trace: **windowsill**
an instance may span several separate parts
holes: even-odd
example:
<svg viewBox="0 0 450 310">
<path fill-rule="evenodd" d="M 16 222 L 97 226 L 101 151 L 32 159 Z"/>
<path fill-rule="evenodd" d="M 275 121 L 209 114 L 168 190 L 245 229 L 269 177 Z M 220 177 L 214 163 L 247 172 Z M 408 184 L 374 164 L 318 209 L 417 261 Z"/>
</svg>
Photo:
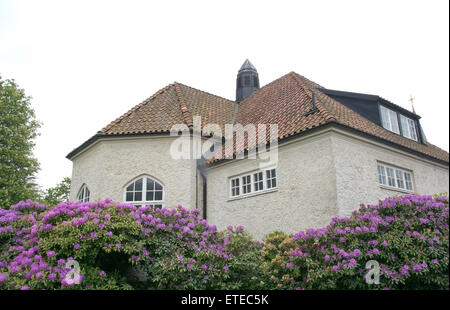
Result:
<svg viewBox="0 0 450 310">
<path fill-rule="evenodd" d="M 388 190 L 395 191 L 408 194 L 413 194 L 414 192 L 415 191 L 404 189 L 399 188 L 386 185 L 380 185 L 380 188 Z"/>
<path fill-rule="evenodd" d="M 279 191 L 277 187 L 272 189 L 255 192 L 254 192 L 248 194 L 242 195 L 235 197 L 230 198 L 226 201 L 228 202 L 243 199 L 256 196 L 270 193 Z"/>
</svg>

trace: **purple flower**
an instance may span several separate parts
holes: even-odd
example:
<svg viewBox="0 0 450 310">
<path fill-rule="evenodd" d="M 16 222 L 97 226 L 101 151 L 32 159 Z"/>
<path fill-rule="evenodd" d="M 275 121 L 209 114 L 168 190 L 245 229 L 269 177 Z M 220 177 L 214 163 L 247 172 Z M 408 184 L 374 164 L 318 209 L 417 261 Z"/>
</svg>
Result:
<svg viewBox="0 0 450 310">
<path fill-rule="evenodd" d="M 21 287 L 21 290 L 29 290 L 29 286 L 25 285 Z"/>
<path fill-rule="evenodd" d="M 54 273 L 52 273 L 48 275 L 48 277 L 51 281 L 52 280 L 56 279 L 56 274 Z"/>
<path fill-rule="evenodd" d="M 349 261 L 348 267 L 350 267 L 350 268 L 354 266 L 354 264 L 355 266 L 357 262 L 356 261 L 354 258 L 351 258 Z"/>
<path fill-rule="evenodd" d="M 92 232 L 94 233 L 90 233 L 92 234 L 90 235 L 92 239 L 96 239 L 98 236 L 96 232 Z"/>
<path fill-rule="evenodd" d="M 229 269 L 229 268 L 226 264 L 223 268 L 223 270 L 228 271 Z"/>
<path fill-rule="evenodd" d="M 105 275 L 105 271 L 101 270 L 97 273 L 101 276 Z"/>
<path fill-rule="evenodd" d="M 53 257 L 55 256 L 55 252 L 54 251 L 51 251 L 47 252 L 47 257 L 50 257 L 48 258 Z"/>
<path fill-rule="evenodd" d="M 239 231 L 241 231 L 245 229 L 244 226 L 240 225 L 238 226 L 237 226 L 236 230 Z"/>
<path fill-rule="evenodd" d="M 233 230 L 233 226 L 229 225 L 227 226 L 227 230 L 232 231 Z"/>
<path fill-rule="evenodd" d="M 114 234 L 110 231 L 105 234 L 110 237 Z"/>
<path fill-rule="evenodd" d="M 352 252 L 352 256 L 359 256 L 361 253 L 362 252 L 358 249 L 356 249 Z"/>
<path fill-rule="evenodd" d="M 60 259 L 57 261 L 58 265 L 62 265 L 66 262 L 65 261 L 64 259 Z"/>
<path fill-rule="evenodd" d="M 328 254 L 326 255 L 325 255 L 324 259 L 327 263 L 330 259 L 330 256 Z"/>
<path fill-rule="evenodd" d="M 373 254 L 379 254 L 379 250 L 376 248 L 375 247 L 372 251 Z"/>
<path fill-rule="evenodd" d="M 74 249 L 78 250 L 79 248 L 80 250 L 81 245 L 80 247 L 80 243 L 79 245 L 78 243 L 74 245 Z"/>
<path fill-rule="evenodd" d="M 193 265 L 191 264 L 187 264 L 187 269 L 189 269 L 189 270 L 193 268 Z"/>
<path fill-rule="evenodd" d="M 208 269 L 207 265 L 204 264 L 200 267 L 204 270 L 207 270 Z"/>
<path fill-rule="evenodd" d="M 1 273 L 3 274 L 0 274 L 0 283 L 4 282 L 7 278 L 7 275 L 5 273 Z"/>
<path fill-rule="evenodd" d="M 142 249 L 142 254 L 146 256 L 149 256 L 149 251 L 145 249 L 143 251 Z"/>
<path fill-rule="evenodd" d="M 116 248 L 120 249 L 122 246 L 120 243 L 118 243 L 114 246 L 116 246 Z"/>
<path fill-rule="evenodd" d="M 289 268 L 295 265 L 294 264 L 293 262 L 290 262 L 286 263 L 286 268 Z"/>
</svg>

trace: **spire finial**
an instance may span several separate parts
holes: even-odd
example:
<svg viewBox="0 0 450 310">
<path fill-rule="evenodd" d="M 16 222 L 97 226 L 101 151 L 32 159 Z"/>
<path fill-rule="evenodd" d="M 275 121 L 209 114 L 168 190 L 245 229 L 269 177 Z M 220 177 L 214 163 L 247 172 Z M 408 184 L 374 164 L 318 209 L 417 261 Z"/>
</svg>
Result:
<svg viewBox="0 0 450 310">
<path fill-rule="evenodd" d="M 411 94 L 409 100 L 411 102 L 412 110 L 413 113 L 416 114 L 414 107 L 413 101 L 414 103 L 415 98 L 411 97 L 413 96 Z"/>
</svg>

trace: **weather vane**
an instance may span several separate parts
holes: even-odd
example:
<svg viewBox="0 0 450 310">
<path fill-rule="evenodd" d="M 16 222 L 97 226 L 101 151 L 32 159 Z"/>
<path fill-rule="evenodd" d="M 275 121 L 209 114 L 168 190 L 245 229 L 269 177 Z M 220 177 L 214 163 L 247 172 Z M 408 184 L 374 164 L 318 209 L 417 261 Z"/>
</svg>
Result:
<svg viewBox="0 0 450 310">
<path fill-rule="evenodd" d="M 411 102 L 412 110 L 413 113 L 416 114 L 414 107 L 413 101 L 416 99 L 411 96 L 413 95 L 410 95 L 409 101 Z"/>
</svg>

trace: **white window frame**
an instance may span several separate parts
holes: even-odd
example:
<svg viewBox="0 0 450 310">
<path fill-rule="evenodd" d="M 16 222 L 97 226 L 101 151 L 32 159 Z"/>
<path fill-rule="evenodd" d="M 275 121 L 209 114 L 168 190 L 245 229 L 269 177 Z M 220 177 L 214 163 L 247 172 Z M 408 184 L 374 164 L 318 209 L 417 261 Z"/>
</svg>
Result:
<svg viewBox="0 0 450 310">
<path fill-rule="evenodd" d="M 382 105 L 380 105 L 380 112 L 382 124 L 384 128 L 388 130 L 397 134 L 400 134 L 400 124 L 399 124 L 397 112 L 386 107 Z"/>
<path fill-rule="evenodd" d="M 253 178 L 252 182 L 253 186 L 253 191 L 255 192 L 259 192 L 264 190 L 264 172 L 262 171 L 258 171 L 253 173 Z"/>
<path fill-rule="evenodd" d="M 77 201 L 82 202 L 89 202 L 90 198 L 90 191 L 86 184 L 83 184 L 79 191 L 77 195 Z"/>
<path fill-rule="evenodd" d="M 415 141 L 418 141 L 418 137 L 415 122 L 416 121 L 401 114 L 400 115 L 400 122 L 402 133 L 402 135 L 406 137 Z"/>
<path fill-rule="evenodd" d="M 272 167 L 272 168 L 258 170 L 238 175 L 233 176 L 229 178 L 229 199 L 236 199 L 244 197 L 252 196 L 268 192 L 275 191 L 278 189 L 278 181 L 277 168 Z M 269 180 L 275 179 L 276 187 L 267 187 L 267 171 L 271 171 L 275 169 L 275 177 Z M 262 180 L 262 187 L 260 190 L 258 184 L 258 190 L 256 190 L 256 183 L 260 184 Z M 244 186 L 250 187 L 250 191 L 244 192 Z M 238 189 L 240 193 L 236 195 L 236 190 L 233 196 L 233 189 Z M 240 183 L 236 187 L 236 179 Z M 260 173 L 262 173 L 262 179 L 259 179 Z M 248 178 L 250 178 L 250 182 L 247 184 Z M 234 180 L 234 186 L 232 185 Z"/>
<path fill-rule="evenodd" d="M 378 179 L 378 183 L 381 187 L 385 187 L 391 189 L 399 190 L 400 191 L 413 192 L 414 190 L 413 172 L 409 170 L 382 163 L 378 162 L 377 165 Z M 381 183 L 382 178 L 380 172 L 385 171 L 385 184 Z M 393 175 L 390 175 L 392 171 Z"/>
<path fill-rule="evenodd" d="M 252 193 L 252 189 L 253 179 L 252 174 L 248 174 L 241 177 L 242 185 L 241 183 L 242 195 L 250 194 Z"/>
<path fill-rule="evenodd" d="M 123 189 L 123 199 L 124 203 L 132 204 L 138 206 L 148 206 L 146 205 L 157 207 L 162 207 L 164 202 L 165 194 L 165 187 L 163 183 L 153 177 L 146 175 L 141 175 L 125 185 Z M 127 201 L 126 196 L 127 192 L 127 188 L 134 183 L 140 179 L 142 179 L 142 190 L 140 191 L 142 194 L 142 201 Z M 161 200 L 146 200 L 147 188 L 147 178 L 158 184 L 162 186 L 162 195 Z M 154 199 L 156 190 L 154 188 Z M 138 191 L 133 190 L 133 194 Z M 134 200 L 134 194 L 133 197 Z"/>
<path fill-rule="evenodd" d="M 230 179 L 230 197 L 235 197 L 240 196 L 241 192 L 240 190 L 240 186 L 241 182 L 240 181 L 240 177 L 236 177 L 238 178 L 234 178 Z M 234 180 L 234 185 L 233 183 Z M 234 194 L 233 192 L 234 189 Z"/>
</svg>

